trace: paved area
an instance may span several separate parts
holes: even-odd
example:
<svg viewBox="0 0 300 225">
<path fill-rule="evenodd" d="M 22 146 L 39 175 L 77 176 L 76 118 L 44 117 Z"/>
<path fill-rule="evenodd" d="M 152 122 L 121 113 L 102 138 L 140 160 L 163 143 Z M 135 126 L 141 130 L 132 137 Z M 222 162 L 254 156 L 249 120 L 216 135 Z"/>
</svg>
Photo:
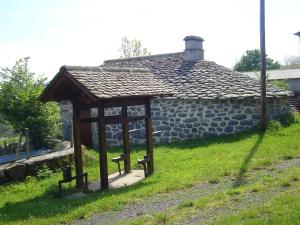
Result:
<svg viewBox="0 0 300 225">
<path fill-rule="evenodd" d="M 113 174 L 109 175 L 109 189 L 118 188 L 129 186 L 135 184 L 145 178 L 143 170 L 132 170 L 129 174 L 125 174 L 124 171 L 120 176 L 118 172 Z M 88 186 L 88 190 L 94 192 L 100 190 L 101 188 L 100 180 L 96 181 L 92 181 Z M 82 198 L 87 196 L 88 195 L 82 192 L 78 192 L 70 195 L 65 198 L 70 199 L 75 199 Z"/>
<path fill-rule="evenodd" d="M 132 170 L 131 173 L 128 174 L 122 173 L 120 176 L 118 172 L 113 174 L 109 175 L 108 180 L 109 178 L 109 188 L 119 188 L 132 185 L 140 181 L 145 178 L 144 175 L 144 171 L 142 170 Z M 88 187 L 89 190 L 91 191 L 95 191 L 100 190 L 100 180 L 92 182 L 91 182 Z"/>
</svg>

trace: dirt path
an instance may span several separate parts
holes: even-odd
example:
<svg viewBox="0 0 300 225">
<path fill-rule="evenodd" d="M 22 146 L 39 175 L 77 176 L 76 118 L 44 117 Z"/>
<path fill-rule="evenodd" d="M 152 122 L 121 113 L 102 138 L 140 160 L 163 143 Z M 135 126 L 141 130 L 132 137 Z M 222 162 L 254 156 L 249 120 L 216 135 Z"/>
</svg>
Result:
<svg viewBox="0 0 300 225">
<path fill-rule="evenodd" d="M 141 216 L 160 212 L 167 212 L 171 211 L 181 204 L 185 202 L 197 199 L 211 194 L 229 189 L 235 185 L 238 178 L 235 179 L 231 177 L 225 177 L 220 182 L 216 183 L 205 182 L 197 184 L 192 187 L 168 193 L 159 194 L 154 196 L 145 198 L 140 202 L 126 205 L 125 208 L 120 211 L 112 211 L 101 213 L 97 213 L 86 219 L 78 220 L 75 221 L 71 224 L 80 224 L 84 225 L 97 224 L 112 224 L 141 217 Z M 277 193 L 284 192 L 284 187 L 277 187 L 279 188 L 270 189 L 264 192 L 251 192 L 244 195 L 236 202 L 230 202 L 227 204 L 220 207 L 213 207 L 202 209 L 191 215 L 183 221 L 177 221 L 176 224 L 195 224 L 211 222 L 216 218 L 220 216 L 233 213 L 242 210 L 252 205 L 265 202 Z M 300 158 L 288 160 L 271 165 L 267 168 L 261 168 L 258 170 L 252 170 L 247 172 L 247 176 L 250 176 L 252 183 L 266 175 L 274 175 L 290 168 L 300 166 Z M 247 178 L 243 182 L 247 182 Z"/>
</svg>

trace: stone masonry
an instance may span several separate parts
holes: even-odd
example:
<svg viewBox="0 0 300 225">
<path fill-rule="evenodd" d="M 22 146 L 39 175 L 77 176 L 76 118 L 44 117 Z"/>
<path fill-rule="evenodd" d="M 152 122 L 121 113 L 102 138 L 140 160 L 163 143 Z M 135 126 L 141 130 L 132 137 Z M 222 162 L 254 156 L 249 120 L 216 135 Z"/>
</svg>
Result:
<svg viewBox="0 0 300 225">
<path fill-rule="evenodd" d="M 173 99 L 154 99 L 151 107 L 154 131 L 160 131 L 162 132 L 154 136 L 155 143 L 168 143 L 181 140 L 231 134 L 252 128 L 258 124 L 260 116 L 259 99 L 238 99 L 216 100 L 195 100 Z M 289 113 L 289 103 L 287 98 L 270 98 L 268 101 L 268 115 L 269 119 L 278 119 Z M 121 125 L 107 125 L 107 143 L 111 146 L 115 146 L 122 145 L 122 134 Z M 145 136 L 144 121 L 129 124 L 129 130 L 136 130 L 130 134 L 132 144 L 143 144 L 145 141 Z M 144 109 L 142 106 L 129 107 L 129 115 L 144 115 Z M 97 147 L 97 125 L 92 123 L 93 146 Z M 112 109 L 107 109 L 105 115 L 115 115 L 120 114 L 121 108 L 114 108 Z M 97 115 L 97 109 L 92 109 L 92 117 Z"/>
</svg>

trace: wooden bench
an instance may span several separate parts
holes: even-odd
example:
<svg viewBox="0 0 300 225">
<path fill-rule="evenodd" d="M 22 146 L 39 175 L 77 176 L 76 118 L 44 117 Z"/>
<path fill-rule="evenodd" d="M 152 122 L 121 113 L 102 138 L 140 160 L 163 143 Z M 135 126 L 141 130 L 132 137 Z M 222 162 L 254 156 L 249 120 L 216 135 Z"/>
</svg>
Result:
<svg viewBox="0 0 300 225">
<path fill-rule="evenodd" d="M 127 159 L 127 154 L 122 154 L 118 157 L 112 158 L 112 162 L 114 162 L 118 164 L 118 167 L 119 175 L 121 175 L 121 172 L 120 161 L 123 161 Z"/>
<path fill-rule="evenodd" d="M 77 178 L 84 177 L 84 186 L 83 193 L 87 193 L 88 191 L 88 174 L 86 171 L 85 173 L 77 175 L 78 176 L 73 176 L 67 179 L 65 179 L 58 181 L 59 190 L 58 195 L 60 197 L 62 197 L 62 184 L 64 183 L 68 183 Z"/>
<path fill-rule="evenodd" d="M 148 156 L 144 156 L 144 159 L 138 159 L 138 164 L 143 165 L 145 177 L 147 177 L 149 174 L 149 165 L 148 165 L 151 160 L 150 159 Z"/>
</svg>

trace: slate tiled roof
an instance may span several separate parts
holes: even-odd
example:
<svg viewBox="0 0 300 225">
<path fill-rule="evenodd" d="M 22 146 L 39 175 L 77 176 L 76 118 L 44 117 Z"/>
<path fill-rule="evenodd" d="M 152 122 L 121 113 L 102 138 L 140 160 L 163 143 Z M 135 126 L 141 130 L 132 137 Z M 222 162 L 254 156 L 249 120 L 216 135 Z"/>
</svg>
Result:
<svg viewBox="0 0 300 225">
<path fill-rule="evenodd" d="M 297 68 L 293 69 L 289 69 L 271 70 L 267 71 L 267 76 L 268 80 L 278 80 L 295 79 L 300 79 L 300 68 Z M 260 73 L 258 72 L 243 72 L 246 74 L 254 78 L 259 79 L 260 75 Z"/>
<path fill-rule="evenodd" d="M 108 67 L 124 67 L 147 68 L 158 78 L 162 80 L 170 86 L 175 92 L 174 97 L 186 99 L 222 99 L 235 98 L 260 97 L 260 85 L 259 81 L 244 74 L 236 72 L 210 61 L 203 60 L 193 61 L 184 61 L 182 52 L 179 53 L 174 53 L 141 57 L 123 59 L 109 60 L 104 62 L 103 66 Z M 267 97 L 280 97 L 293 95 L 292 93 L 270 85 L 267 85 Z"/>
<path fill-rule="evenodd" d="M 80 83 L 86 89 L 93 95 L 100 99 L 114 98 L 118 97 L 141 96 L 157 96 L 168 95 L 172 94 L 172 89 L 161 80 L 156 77 L 149 69 L 145 68 L 115 68 L 111 67 L 107 68 L 103 67 L 95 67 L 73 66 L 62 66 L 60 71 L 47 86 L 44 93 L 54 85 L 58 79 L 66 73 Z"/>
</svg>

